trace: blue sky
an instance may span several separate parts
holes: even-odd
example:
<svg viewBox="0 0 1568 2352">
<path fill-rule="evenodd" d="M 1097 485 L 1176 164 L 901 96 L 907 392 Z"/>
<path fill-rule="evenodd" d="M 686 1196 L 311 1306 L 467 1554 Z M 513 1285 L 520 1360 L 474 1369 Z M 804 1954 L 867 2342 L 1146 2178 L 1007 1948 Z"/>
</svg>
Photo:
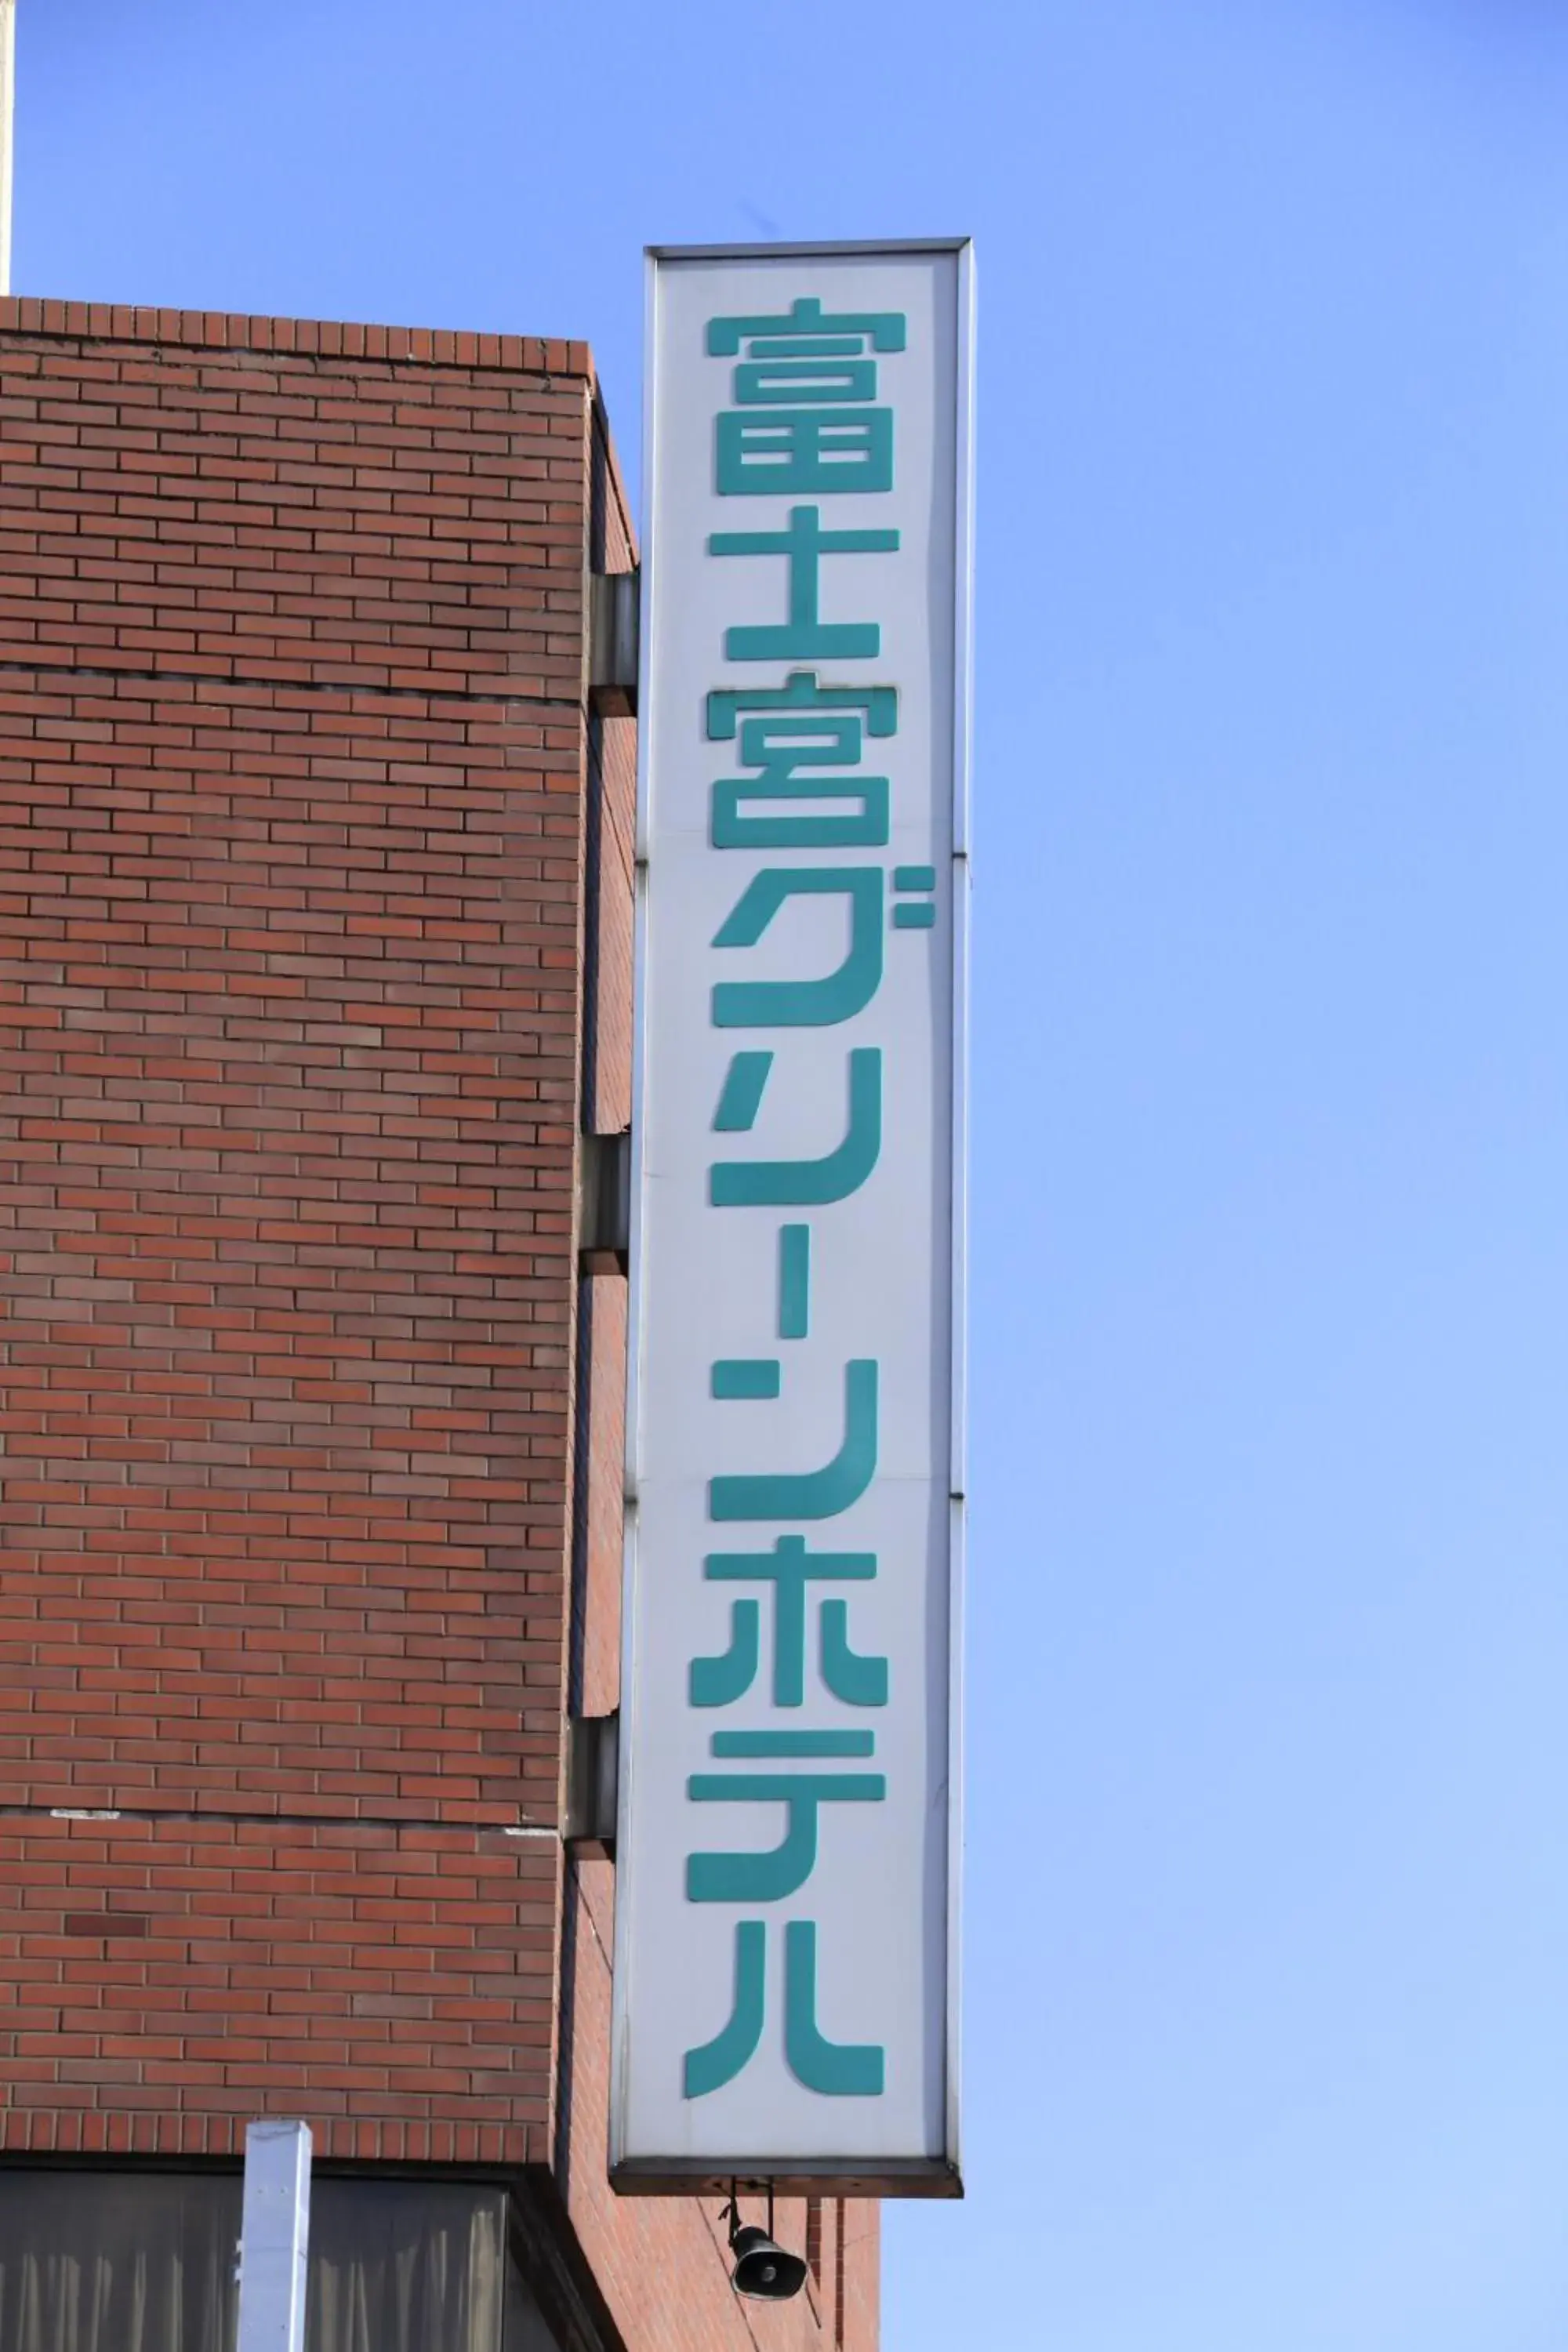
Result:
<svg viewBox="0 0 1568 2352">
<path fill-rule="evenodd" d="M 1549 0 L 798 0 L 795 7 L 394 0 L 21 0 L 16 285 L 23 292 L 587 336 L 635 475 L 644 241 L 974 232 L 981 309 L 967 2203 L 889 2210 L 885 2279 L 889 2352 L 993 2344 L 1089 2352 L 1560 2352 L 1568 2322 L 1568 1919 L 1563 1734 L 1568 1622 L 1568 16 Z"/>
</svg>

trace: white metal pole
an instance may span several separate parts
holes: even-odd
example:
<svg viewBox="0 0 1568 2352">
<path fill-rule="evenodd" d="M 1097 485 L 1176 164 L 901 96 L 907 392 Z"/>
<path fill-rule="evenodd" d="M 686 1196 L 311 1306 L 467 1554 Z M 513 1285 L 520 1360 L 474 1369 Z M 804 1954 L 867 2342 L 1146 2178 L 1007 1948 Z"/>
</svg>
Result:
<svg viewBox="0 0 1568 2352">
<path fill-rule="evenodd" d="M 14 165 L 16 0 L 0 0 L 0 296 L 10 294 Z"/>
<path fill-rule="evenodd" d="M 237 2352 L 303 2352 L 312 2137 L 305 2123 L 259 2121 L 248 2125 L 247 2133 L 240 2251 Z"/>
</svg>

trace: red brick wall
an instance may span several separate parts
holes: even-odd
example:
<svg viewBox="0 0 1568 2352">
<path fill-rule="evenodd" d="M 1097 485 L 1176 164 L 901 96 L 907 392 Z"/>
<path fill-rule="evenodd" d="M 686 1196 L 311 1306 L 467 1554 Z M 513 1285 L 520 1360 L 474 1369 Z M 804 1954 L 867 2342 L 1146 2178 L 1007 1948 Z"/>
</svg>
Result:
<svg viewBox="0 0 1568 2352">
<path fill-rule="evenodd" d="M 876 2343 L 876 2207 L 826 2205 L 809 2295 L 777 2312 L 736 2305 L 712 2203 L 615 2200 L 604 2178 L 613 1869 L 562 1864 L 557 1810 L 565 1694 L 597 1713 L 617 1698 L 625 1276 L 603 1261 L 578 1281 L 574 1192 L 576 1129 L 616 1133 L 630 1118 L 633 721 L 591 709 L 584 678 L 584 568 L 625 570 L 634 558 L 624 499 L 582 345 L 19 302 L 0 304 L 0 2149 L 231 2156 L 255 2114 L 308 2115 L 323 2157 L 554 2167 L 580 2251 L 630 2352 Z M 800 2200 L 780 2207 L 780 2235 L 805 2243 Z"/>
<path fill-rule="evenodd" d="M 548 2157 L 569 1462 L 584 745 L 582 609 L 592 383 L 582 347 L 12 304 L 0 308 L 0 750 L 1 1427 L 8 1471 L 0 1528 L 0 1760 L 5 1771 L 0 1963 L 24 1997 L 0 2031 L 5 2146 L 227 2148 L 250 2114 L 306 2111 L 328 2155 Z"/>
</svg>

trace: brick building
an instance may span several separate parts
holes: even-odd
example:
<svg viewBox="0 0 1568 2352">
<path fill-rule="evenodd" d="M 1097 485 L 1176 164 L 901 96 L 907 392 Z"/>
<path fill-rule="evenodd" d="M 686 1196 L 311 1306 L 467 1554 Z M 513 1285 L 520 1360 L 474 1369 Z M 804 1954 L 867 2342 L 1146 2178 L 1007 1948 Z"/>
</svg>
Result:
<svg viewBox="0 0 1568 2352">
<path fill-rule="evenodd" d="M 605 2178 L 612 1864 L 564 1842 L 567 1720 L 616 1703 L 625 1271 L 584 1223 L 585 1139 L 628 1123 L 634 716 L 589 684 L 590 576 L 632 567 L 631 529 L 587 350 L 574 343 L 14 300 L 0 305 L 0 2352 L 221 2352 L 247 2121 L 303 2116 L 315 2132 L 311 2352 L 689 2352 L 876 2344 L 877 2208 L 832 2199 L 781 2203 L 778 2234 L 812 2255 L 807 2293 L 777 2307 L 735 2301 L 715 2200 L 616 2200 Z"/>
</svg>

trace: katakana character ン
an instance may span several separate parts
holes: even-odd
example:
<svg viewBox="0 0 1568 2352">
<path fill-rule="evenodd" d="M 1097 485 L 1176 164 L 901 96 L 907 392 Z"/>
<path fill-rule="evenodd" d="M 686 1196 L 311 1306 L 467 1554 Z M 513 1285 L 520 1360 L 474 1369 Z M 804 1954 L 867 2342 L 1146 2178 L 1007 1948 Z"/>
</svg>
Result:
<svg viewBox="0 0 1568 2352">
<path fill-rule="evenodd" d="M 772 1473 L 714 1476 L 708 1485 L 709 1517 L 714 1521 L 817 1520 L 840 1515 L 862 1496 L 875 1475 L 878 1456 L 878 1405 L 879 1367 L 876 1360 L 851 1360 L 845 1368 L 845 1423 L 843 1441 L 835 1455 L 822 1467 L 807 1473 Z"/>
</svg>

